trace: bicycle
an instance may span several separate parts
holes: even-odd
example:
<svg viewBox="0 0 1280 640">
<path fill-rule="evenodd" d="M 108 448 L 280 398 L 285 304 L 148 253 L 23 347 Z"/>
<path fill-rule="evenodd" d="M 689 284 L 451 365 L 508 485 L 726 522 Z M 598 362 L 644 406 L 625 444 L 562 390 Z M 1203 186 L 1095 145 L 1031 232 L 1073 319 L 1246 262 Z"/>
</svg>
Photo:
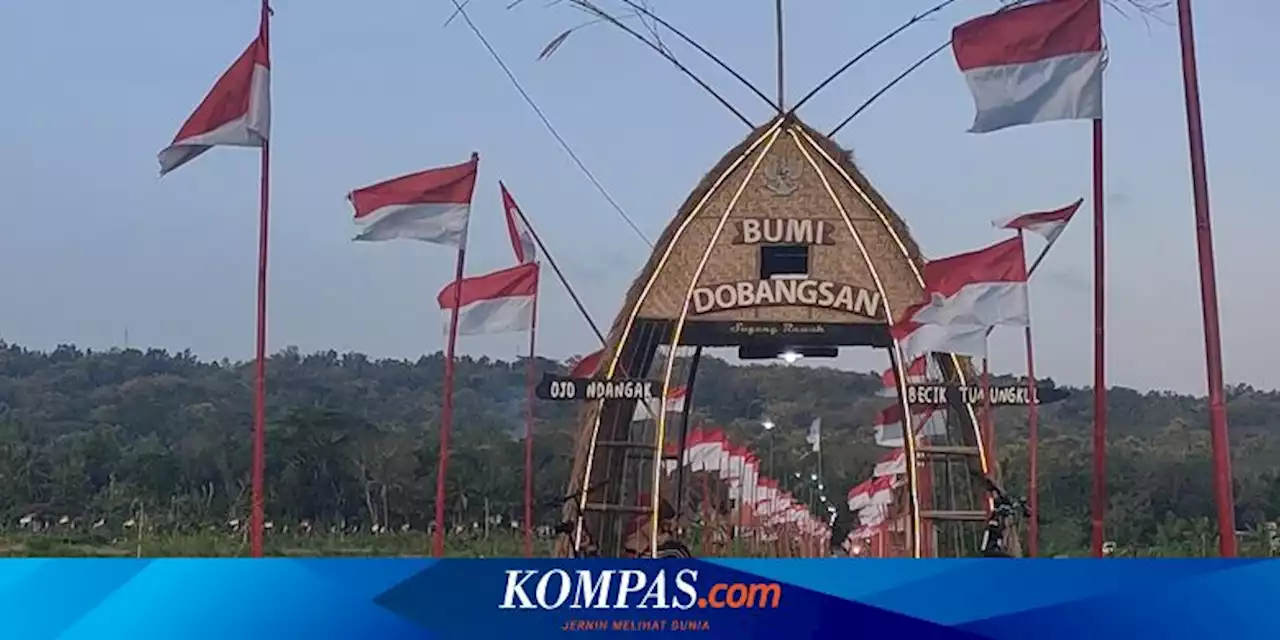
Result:
<svg viewBox="0 0 1280 640">
<path fill-rule="evenodd" d="M 1024 498 L 1008 496 L 990 477 L 983 476 L 988 492 L 993 493 L 993 507 L 984 529 L 980 550 L 982 557 L 999 558 L 1007 558 L 1014 557 L 1006 550 L 1004 542 L 1007 530 L 1014 519 L 1029 518 L 1031 514 Z"/>
</svg>

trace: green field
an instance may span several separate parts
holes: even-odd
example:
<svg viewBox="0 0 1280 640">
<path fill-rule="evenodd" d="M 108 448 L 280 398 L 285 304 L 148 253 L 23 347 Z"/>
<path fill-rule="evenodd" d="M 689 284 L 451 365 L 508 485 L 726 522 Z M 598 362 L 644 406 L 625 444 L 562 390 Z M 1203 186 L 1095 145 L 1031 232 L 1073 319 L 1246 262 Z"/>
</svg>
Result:
<svg viewBox="0 0 1280 640">
<path fill-rule="evenodd" d="M 232 557 L 249 555 L 248 539 L 242 535 L 209 533 L 171 535 L 150 533 L 139 536 L 132 532 L 116 536 L 72 533 L 12 533 L 0 536 L 0 556 L 19 557 Z M 265 542 L 265 554 L 271 556 L 296 557 L 407 557 L 431 555 L 431 537 L 421 532 L 398 532 L 380 535 L 362 534 L 267 535 Z M 488 535 L 446 538 L 446 555 L 453 557 L 513 557 L 523 555 L 523 540 L 519 535 L 503 532 Z M 534 555 L 546 556 L 551 554 L 552 540 L 535 540 Z"/>
</svg>

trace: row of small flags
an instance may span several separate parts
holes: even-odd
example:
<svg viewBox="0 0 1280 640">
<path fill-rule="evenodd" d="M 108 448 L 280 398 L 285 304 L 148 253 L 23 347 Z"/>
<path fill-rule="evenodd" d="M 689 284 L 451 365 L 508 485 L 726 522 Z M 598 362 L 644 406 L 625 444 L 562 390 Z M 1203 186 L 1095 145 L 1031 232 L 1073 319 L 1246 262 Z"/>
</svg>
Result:
<svg viewBox="0 0 1280 640">
<path fill-rule="evenodd" d="M 667 474 L 673 473 L 682 465 L 694 472 L 714 473 L 728 485 L 730 501 L 748 508 L 739 512 L 741 517 L 753 520 L 751 524 L 770 526 L 788 524 L 796 526 L 799 532 L 825 540 L 831 537 L 830 526 L 812 514 L 807 506 L 798 500 L 788 491 L 781 489 L 777 480 L 763 475 L 760 468 L 760 460 L 749 448 L 732 443 L 721 429 L 704 430 L 697 427 L 688 434 L 683 453 L 679 455 L 673 446 L 666 447 L 666 453 L 677 458 L 665 460 L 663 467 Z"/>
</svg>

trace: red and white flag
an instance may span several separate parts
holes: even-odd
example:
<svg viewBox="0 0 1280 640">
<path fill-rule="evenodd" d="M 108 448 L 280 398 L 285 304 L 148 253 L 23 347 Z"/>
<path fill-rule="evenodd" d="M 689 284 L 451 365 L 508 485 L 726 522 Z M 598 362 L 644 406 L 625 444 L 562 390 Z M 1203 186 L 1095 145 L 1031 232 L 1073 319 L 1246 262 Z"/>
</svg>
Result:
<svg viewBox="0 0 1280 640">
<path fill-rule="evenodd" d="M 574 364 L 570 372 L 570 377 L 590 377 L 594 375 L 599 367 L 606 350 L 602 349 L 582 357 Z"/>
<path fill-rule="evenodd" d="M 632 422 L 637 422 L 652 419 L 657 419 L 658 415 L 657 409 L 660 400 L 656 398 L 649 401 L 638 401 L 633 415 Z M 670 413 L 676 413 L 683 412 L 685 405 L 686 389 L 682 386 L 678 386 L 671 389 L 665 404 L 665 410 Z"/>
<path fill-rule="evenodd" d="M 1029 322 L 1029 306 L 1027 294 L 1027 273 L 1023 244 L 1019 238 L 1012 238 L 984 249 L 929 262 L 924 267 L 925 293 L 929 301 L 908 308 L 903 318 L 890 329 L 902 348 L 905 358 L 913 359 L 931 352 L 945 352 L 985 357 L 987 331 L 994 326 L 1027 326 Z"/>
<path fill-rule="evenodd" d="M 522 263 L 537 262 L 537 247 L 531 230 L 526 223 L 521 211 L 505 186 L 500 181 L 499 183 L 507 228 L 517 262 Z"/>
<path fill-rule="evenodd" d="M 473 153 L 470 160 L 461 164 L 432 169 L 399 177 L 352 191 L 347 197 L 355 209 L 355 222 L 361 229 L 355 241 L 385 241 L 399 238 L 417 240 L 459 248 L 465 247 L 472 198 L 478 170 L 478 155 Z"/>
<path fill-rule="evenodd" d="M 444 316 L 447 332 L 456 297 L 458 301 L 458 335 L 470 335 L 491 334 L 529 330 L 532 324 L 534 301 L 538 284 L 538 264 L 531 263 L 463 279 L 459 283 L 451 282 L 438 294 L 437 299 Z"/>
<path fill-rule="evenodd" d="M 873 477 L 889 476 L 906 473 L 906 456 L 904 448 L 898 448 L 886 454 L 878 461 L 873 470 Z"/>
<path fill-rule="evenodd" d="M 1070 205 L 1056 210 L 1023 214 L 1018 216 L 993 221 L 993 227 L 1034 233 L 1043 237 L 1050 244 L 1054 243 L 1083 203 L 1083 199 L 1079 199 Z"/>
<path fill-rule="evenodd" d="M 1103 111 L 1102 93 L 1105 59 L 1101 26 L 1101 0 L 1042 0 L 976 18 L 955 27 L 952 34 L 952 47 L 958 66 L 964 74 L 976 105 L 976 114 L 970 133 L 985 133 L 1013 126 L 1064 119 L 1100 119 Z"/>
<path fill-rule="evenodd" d="M 261 29 L 258 36 L 216 82 L 204 99 L 183 125 L 170 145 L 158 153 L 161 176 L 183 165 L 215 146 L 264 147 L 270 132 L 270 60 L 266 31 Z"/>
<path fill-rule="evenodd" d="M 912 361 L 907 370 L 906 385 L 922 384 L 928 380 L 927 370 L 928 366 L 928 359 L 922 356 Z M 890 367 L 881 374 L 882 388 L 878 395 L 882 397 L 897 397 L 897 376 L 894 368 Z"/>
<path fill-rule="evenodd" d="M 874 419 L 875 443 L 880 446 L 897 448 L 904 447 L 902 418 L 903 414 L 901 404 L 895 403 L 879 412 Z M 945 436 L 947 432 L 946 411 L 932 407 L 920 406 L 912 409 L 912 421 L 917 437 L 938 437 Z"/>
<path fill-rule="evenodd" d="M 851 488 L 847 496 L 847 506 L 850 511 L 857 511 L 869 504 L 872 491 L 873 480 L 869 479 Z"/>
</svg>

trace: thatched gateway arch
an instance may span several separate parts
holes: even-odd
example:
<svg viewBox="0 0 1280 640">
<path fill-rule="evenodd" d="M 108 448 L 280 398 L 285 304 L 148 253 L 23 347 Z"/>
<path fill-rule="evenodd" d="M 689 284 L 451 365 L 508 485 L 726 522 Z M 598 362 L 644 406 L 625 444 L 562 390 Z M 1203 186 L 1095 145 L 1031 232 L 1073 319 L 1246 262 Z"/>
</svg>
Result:
<svg viewBox="0 0 1280 640">
<path fill-rule="evenodd" d="M 696 375 L 696 358 L 677 360 L 678 347 L 737 347 L 771 354 L 783 349 L 863 346 L 886 350 L 901 382 L 908 380 L 887 326 L 922 296 L 921 255 L 906 226 L 853 163 L 847 151 L 791 116 L 780 116 L 752 132 L 702 179 L 663 233 L 639 277 L 633 283 L 609 333 L 597 378 L 648 378 L 661 380 L 664 397 Z M 681 446 L 696 388 L 691 383 L 683 422 L 664 411 L 639 426 L 633 422 L 634 399 L 589 402 L 581 413 L 565 515 L 571 530 L 557 548 L 560 555 L 583 553 L 590 546 L 606 557 L 634 553 L 657 555 L 670 512 L 661 503 L 680 506 L 679 492 L 663 471 L 664 447 Z M 977 474 L 986 474 L 988 461 L 970 405 L 951 406 L 946 441 L 923 446 L 906 437 L 908 460 L 938 460 L 937 464 L 910 464 L 897 522 L 905 550 L 912 555 L 963 555 L 981 524 L 986 497 Z M 945 379 L 963 384 L 973 373 L 957 358 L 935 356 Z"/>
</svg>

